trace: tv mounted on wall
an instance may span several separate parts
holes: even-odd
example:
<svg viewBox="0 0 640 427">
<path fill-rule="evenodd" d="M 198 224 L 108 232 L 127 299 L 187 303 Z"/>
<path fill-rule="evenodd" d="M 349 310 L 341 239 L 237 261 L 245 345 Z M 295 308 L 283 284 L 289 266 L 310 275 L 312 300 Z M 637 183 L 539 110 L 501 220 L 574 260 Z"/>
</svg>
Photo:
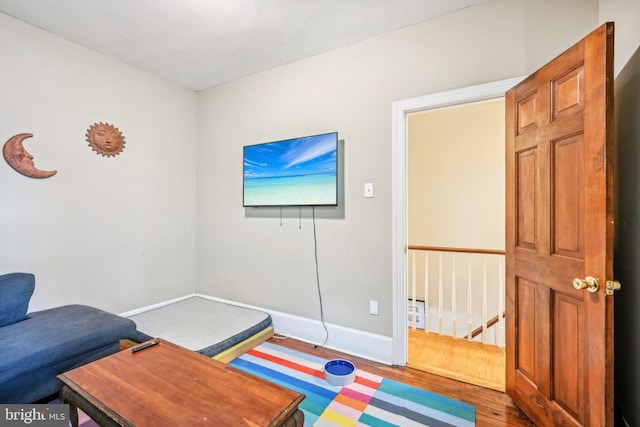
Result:
<svg viewBox="0 0 640 427">
<path fill-rule="evenodd" d="M 338 202 L 337 164 L 338 158 L 338 136 L 336 132 L 245 146 L 243 150 L 243 206 L 248 207 L 281 206 L 337 206 Z"/>
</svg>

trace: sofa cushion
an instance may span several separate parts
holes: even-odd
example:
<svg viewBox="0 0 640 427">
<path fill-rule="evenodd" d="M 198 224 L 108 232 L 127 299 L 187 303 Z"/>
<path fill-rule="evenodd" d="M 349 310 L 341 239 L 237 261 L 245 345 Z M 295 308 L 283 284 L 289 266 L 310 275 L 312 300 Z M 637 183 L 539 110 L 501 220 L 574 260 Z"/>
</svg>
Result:
<svg viewBox="0 0 640 427">
<path fill-rule="evenodd" d="M 0 347 L 2 354 L 0 361 L 0 383 L 10 380 L 17 380 L 22 374 L 52 366 L 66 359 L 72 358 L 126 338 L 132 338 L 136 331 L 136 324 L 132 320 L 91 307 L 82 305 L 69 305 L 31 313 L 23 321 L 0 328 Z"/>
<path fill-rule="evenodd" d="M 35 275 L 27 273 L 9 273 L 11 274 L 0 275 L 0 327 L 2 327 L 20 321 L 24 319 L 28 309 L 30 299 L 34 291 L 35 285 Z"/>
<path fill-rule="evenodd" d="M 82 365 L 89 363 L 112 354 L 117 353 L 120 349 L 120 342 L 115 342 L 108 345 L 92 351 L 84 353 L 76 357 L 64 360 L 52 366 L 44 367 L 21 375 L 13 380 L 0 382 L 0 401 L 4 404 L 20 404 L 33 403 L 56 394 L 60 391 L 62 384 L 57 378 L 58 375 Z"/>
</svg>

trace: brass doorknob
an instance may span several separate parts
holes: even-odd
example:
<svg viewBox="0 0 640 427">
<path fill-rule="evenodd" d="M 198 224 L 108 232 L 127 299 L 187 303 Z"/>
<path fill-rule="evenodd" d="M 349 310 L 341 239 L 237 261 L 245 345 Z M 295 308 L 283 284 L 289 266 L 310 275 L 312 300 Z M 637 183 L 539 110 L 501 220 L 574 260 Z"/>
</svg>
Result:
<svg viewBox="0 0 640 427">
<path fill-rule="evenodd" d="M 620 290 L 621 289 L 621 285 L 619 281 L 615 280 L 610 280 L 606 281 L 606 287 L 605 291 L 606 295 L 613 295 L 614 291 Z"/>
<path fill-rule="evenodd" d="M 599 286 L 598 280 L 595 277 L 588 276 L 584 279 L 577 278 L 573 279 L 573 284 L 574 288 L 579 289 L 586 289 L 590 292 L 595 292 L 598 290 Z"/>
</svg>

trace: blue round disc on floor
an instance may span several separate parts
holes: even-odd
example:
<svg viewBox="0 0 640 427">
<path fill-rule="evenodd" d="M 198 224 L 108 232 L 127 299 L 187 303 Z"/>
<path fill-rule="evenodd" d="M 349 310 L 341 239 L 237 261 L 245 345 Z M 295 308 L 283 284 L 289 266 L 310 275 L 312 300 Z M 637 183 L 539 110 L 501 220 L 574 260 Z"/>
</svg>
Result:
<svg viewBox="0 0 640 427">
<path fill-rule="evenodd" d="M 347 385 L 354 381 L 355 377 L 355 367 L 350 361 L 339 359 L 328 361 L 324 366 L 325 376 L 325 380 L 331 384 L 336 385 Z"/>
</svg>

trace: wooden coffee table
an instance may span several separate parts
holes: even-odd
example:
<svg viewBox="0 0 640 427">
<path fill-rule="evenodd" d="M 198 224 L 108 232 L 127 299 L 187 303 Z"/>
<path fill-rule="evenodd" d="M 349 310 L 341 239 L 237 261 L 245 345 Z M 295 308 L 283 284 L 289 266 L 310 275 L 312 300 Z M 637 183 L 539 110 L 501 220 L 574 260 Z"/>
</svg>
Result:
<svg viewBox="0 0 640 427">
<path fill-rule="evenodd" d="M 63 385 L 59 395 L 62 403 L 70 404 L 73 427 L 77 426 L 77 408 L 81 409 L 101 425 L 149 427 L 170 426 L 302 426 L 304 417 L 298 406 L 306 396 L 229 366 L 164 340 L 156 338 L 158 344 L 136 351 L 142 344 L 72 370 L 58 376 Z"/>
</svg>

